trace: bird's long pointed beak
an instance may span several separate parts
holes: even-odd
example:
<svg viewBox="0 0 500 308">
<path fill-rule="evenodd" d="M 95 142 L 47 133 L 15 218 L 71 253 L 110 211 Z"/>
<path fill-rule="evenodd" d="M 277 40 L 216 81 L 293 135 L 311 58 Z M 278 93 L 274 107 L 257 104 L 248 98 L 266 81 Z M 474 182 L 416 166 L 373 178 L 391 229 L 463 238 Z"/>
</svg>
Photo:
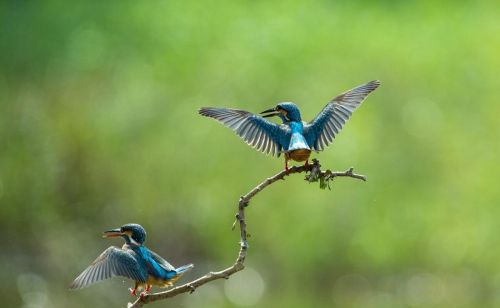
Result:
<svg viewBox="0 0 500 308">
<path fill-rule="evenodd" d="M 103 235 L 104 238 L 113 237 L 118 237 L 122 235 L 123 234 L 120 229 L 121 228 L 119 228 L 110 230 L 104 232 Z"/>
<path fill-rule="evenodd" d="M 275 116 L 279 114 L 279 111 L 275 108 L 272 108 L 268 109 L 260 113 L 262 116 L 263 117 L 270 117 Z"/>
</svg>

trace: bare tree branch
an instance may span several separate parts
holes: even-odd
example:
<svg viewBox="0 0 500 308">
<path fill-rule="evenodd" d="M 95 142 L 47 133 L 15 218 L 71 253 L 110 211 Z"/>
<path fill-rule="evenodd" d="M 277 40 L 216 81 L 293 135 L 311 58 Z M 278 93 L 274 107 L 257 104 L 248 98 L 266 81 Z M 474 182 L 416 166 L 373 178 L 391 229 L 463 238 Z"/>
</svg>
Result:
<svg viewBox="0 0 500 308">
<path fill-rule="evenodd" d="M 192 293 L 199 287 L 209 282 L 220 279 L 227 279 L 235 273 L 244 269 L 244 263 L 248 248 L 245 215 L 245 209 L 249 204 L 251 199 L 261 191 L 268 186 L 279 180 L 284 180 L 286 176 L 297 173 L 309 172 L 305 179 L 310 182 L 320 181 L 320 187 L 324 188 L 329 185 L 330 181 L 337 177 L 349 177 L 366 181 L 366 176 L 353 173 L 353 167 L 343 172 L 333 172 L 329 170 L 321 171 L 321 166 L 317 160 L 313 158 L 313 164 L 292 167 L 288 170 L 284 170 L 262 182 L 245 195 L 240 197 L 238 205 L 238 211 L 236 214 L 236 220 L 233 225 L 233 230 L 238 222 L 240 229 L 240 249 L 235 263 L 231 266 L 221 271 L 215 272 L 210 272 L 203 276 L 185 284 L 166 291 L 147 295 L 140 297 L 133 303 L 128 303 L 128 308 L 137 308 L 149 303 L 173 297 L 183 293 Z"/>
</svg>

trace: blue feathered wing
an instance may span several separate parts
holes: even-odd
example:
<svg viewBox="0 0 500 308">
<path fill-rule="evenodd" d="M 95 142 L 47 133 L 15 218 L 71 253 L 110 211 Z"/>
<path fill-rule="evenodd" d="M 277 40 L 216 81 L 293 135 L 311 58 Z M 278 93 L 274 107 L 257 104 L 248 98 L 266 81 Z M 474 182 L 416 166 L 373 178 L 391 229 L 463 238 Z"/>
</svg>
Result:
<svg viewBox="0 0 500 308">
<path fill-rule="evenodd" d="M 132 250 L 124 250 L 114 247 L 109 247 L 86 269 L 74 280 L 70 287 L 72 289 L 79 289 L 85 287 L 98 281 L 116 276 L 120 276 L 132 279 L 141 282 L 145 282 L 147 278 L 147 270 L 138 262 L 134 253 Z"/>
<path fill-rule="evenodd" d="M 264 153 L 279 156 L 281 152 L 287 150 L 291 135 L 289 126 L 285 125 L 279 125 L 269 121 L 260 116 L 243 110 L 224 108 L 203 107 L 198 111 L 201 115 L 213 118 L 219 121 L 236 132 L 245 142 L 254 148 Z"/>
<path fill-rule="evenodd" d="M 320 113 L 316 117 L 314 120 L 304 126 L 304 132 L 303 134 L 310 148 L 316 151 L 321 151 L 332 142 L 335 137 L 340 131 L 345 123 L 350 117 L 355 110 L 359 107 L 368 94 L 375 90 L 381 83 L 377 80 L 372 81 L 341 94 L 328 103 Z"/>
</svg>

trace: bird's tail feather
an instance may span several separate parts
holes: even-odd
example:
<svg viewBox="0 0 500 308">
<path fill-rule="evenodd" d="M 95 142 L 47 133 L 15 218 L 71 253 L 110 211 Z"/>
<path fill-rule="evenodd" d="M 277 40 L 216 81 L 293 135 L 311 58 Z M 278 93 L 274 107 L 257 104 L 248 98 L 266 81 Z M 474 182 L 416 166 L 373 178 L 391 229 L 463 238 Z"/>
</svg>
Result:
<svg viewBox="0 0 500 308">
<path fill-rule="evenodd" d="M 193 264 L 189 264 L 187 265 L 181 266 L 175 269 L 176 273 L 179 275 L 184 273 L 192 269 L 194 266 Z"/>
</svg>

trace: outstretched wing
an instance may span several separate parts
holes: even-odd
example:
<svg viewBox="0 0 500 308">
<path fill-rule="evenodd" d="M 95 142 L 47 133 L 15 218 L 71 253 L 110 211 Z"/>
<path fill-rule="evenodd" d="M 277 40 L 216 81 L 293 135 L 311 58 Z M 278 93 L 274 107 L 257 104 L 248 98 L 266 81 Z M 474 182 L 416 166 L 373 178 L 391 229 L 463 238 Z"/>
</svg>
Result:
<svg viewBox="0 0 500 308">
<path fill-rule="evenodd" d="M 279 125 L 269 121 L 260 116 L 246 111 L 234 109 L 222 108 L 204 107 L 199 110 L 200 115 L 214 118 L 233 130 L 248 144 L 254 148 L 264 153 L 279 156 L 282 150 L 287 148 L 291 134 L 288 126 L 284 125 Z"/>
<path fill-rule="evenodd" d="M 309 146 L 316 151 L 320 151 L 330 144 L 354 111 L 359 107 L 368 94 L 375 90 L 380 84 L 379 80 L 375 80 L 343 93 L 336 97 L 324 107 L 324 109 L 318 114 L 314 120 L 304 126 L 304 135 Z"/>
<path fill-rule="evenodd" d="M 132 279 L 136 281 L 145 282 L 147 278 L 147 272 L 141 269 L 140 265 L 134 257 L 126 251 L 113 247 L 109 247 L 86 269 L 76 278 L 70 286 L 71 289 L 78 289 L 83 288 L 93 283 L 115 276 L 121 276 Z"/>
</svg>

